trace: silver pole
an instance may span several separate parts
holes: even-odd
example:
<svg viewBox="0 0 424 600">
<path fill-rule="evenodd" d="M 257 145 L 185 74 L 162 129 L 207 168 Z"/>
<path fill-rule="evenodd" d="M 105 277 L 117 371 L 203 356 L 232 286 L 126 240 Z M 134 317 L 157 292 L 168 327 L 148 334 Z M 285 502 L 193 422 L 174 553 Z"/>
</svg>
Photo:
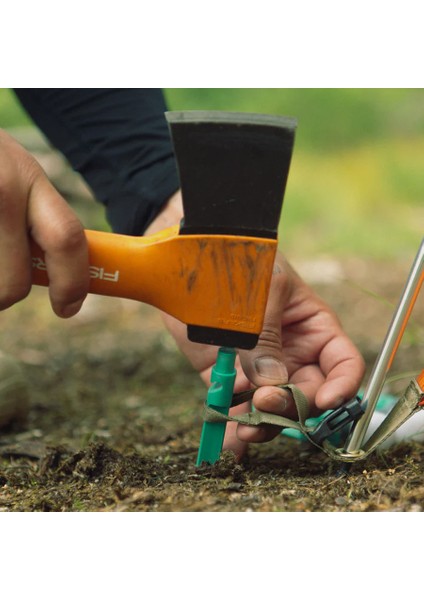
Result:
<svg viewBox="0 0 424 600">
<path fill-rule="evenodd" d="M 381 349 L 377 358 L 364 393 L 362 403 L 366 407 L 364 415 L 358 421 L 345 448 L 345 453 L 358 454 L 384 384 L 387 373 L 391 365 L 421 286 L 424 279 L 424 237 L 423 239 L 410 272 L 398 306 L 394 314 Z"/>
</svg>

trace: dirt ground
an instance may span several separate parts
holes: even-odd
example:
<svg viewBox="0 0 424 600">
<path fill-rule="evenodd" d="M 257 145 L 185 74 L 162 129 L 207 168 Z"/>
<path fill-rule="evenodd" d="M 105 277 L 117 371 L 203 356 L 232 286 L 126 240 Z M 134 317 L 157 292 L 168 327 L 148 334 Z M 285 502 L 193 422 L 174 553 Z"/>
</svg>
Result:
<svg viewBox="0 0 424 600">
<path fill-rule="evenodd" d="M 205 389 L 161 325 L 160 316 L 152 309 L 134 302 L 91 296 L 80 315 L 66 322 L 55 317 L 50 310 L 45 289 L 35 288 L 28 299 L 0 315 L 1 348 L 23 362 L 31 391 L 31 411 L 25 424 L 0 434 L 0 511 L 322 511 L 424 511 L 424 446 L 414 444 L 403 445 L 375 455 L 346 472 L 321 453 L 306 444 L 281 436 L 269 443 L 251 446 L 248 457 L 239 465 L 227 454 L 214 466 L 195 467 Z M 302 274 L 334 308 L 371 367 L 393 312 L 390 303 L 396 302 L 410 267 L 408 259 L 389 264 L 358 260 L 339 261 L 326 257 L 314 262 L 293 262 Z M 424 365 L 424 301 L 419 300 L 392 372 L 405 377 L 389 384 L 387 390 L 393 393 L 401 392 L 408 382 L 407 373 L 420 371 Z"/>
</svg>

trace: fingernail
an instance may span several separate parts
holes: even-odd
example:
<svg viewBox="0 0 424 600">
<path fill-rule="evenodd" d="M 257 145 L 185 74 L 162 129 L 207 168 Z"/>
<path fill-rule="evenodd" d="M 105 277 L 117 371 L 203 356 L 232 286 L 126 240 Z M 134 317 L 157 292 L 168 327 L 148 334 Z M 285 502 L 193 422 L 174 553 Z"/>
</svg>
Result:
<svg viewBox="0 0 424 600">
<path fill-rule="evenodd" d="M 83 302 L 81 301 L 77 301 L 75 302 L 70 304 L 66 306 L 61 310 L 60 315 L 64 318 L 68 318 L 73 316 L 78 313 L 81 307 Z"/>
<path fill-rule="evenodd" d="M 289 408 L 290 404 L 289 399 L 284 391 L 278 392 L 277 391 L 263 399 L 266 401 L 272 403 L 272 405 L 276 407 L 279 405 L 279 411 L 284 412 Z"/>
<path fill-rule="evenodd" d="M 287 369 L 281 361 L 272 357 L 261 357 L 255 360 L 255 366 L 257 373 L 261 376 L 266 378 L 275 380 L 281 383 L 286 382 L 288 377 Z"/>
</svg>

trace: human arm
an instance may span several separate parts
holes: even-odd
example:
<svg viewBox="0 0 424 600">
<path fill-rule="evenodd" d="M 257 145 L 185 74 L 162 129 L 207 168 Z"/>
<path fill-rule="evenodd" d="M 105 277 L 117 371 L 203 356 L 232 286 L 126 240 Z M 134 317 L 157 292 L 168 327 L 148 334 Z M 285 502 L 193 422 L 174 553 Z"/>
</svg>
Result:
<svg viewBox="0 0 424 600">
<path fill-rule="evenodd" d="M 108 222 L 114 232 L 127 235 L 142 235 L 151 222 L 159 215 L 169 198 L 177 191 L 179 184 L 172 143 L 164 114 L 166 106 L 163 94 L 160 89 L 79 88 L 75 89 L 58 88 L 24 89 L 20 88 L 14 90 L 19 100 L 34 122 L 38 126 L 54 147 L 64 155 L 74 170 L 82 176 L 93 192 L 94 198 L 104 206 Z"/>
</svg>

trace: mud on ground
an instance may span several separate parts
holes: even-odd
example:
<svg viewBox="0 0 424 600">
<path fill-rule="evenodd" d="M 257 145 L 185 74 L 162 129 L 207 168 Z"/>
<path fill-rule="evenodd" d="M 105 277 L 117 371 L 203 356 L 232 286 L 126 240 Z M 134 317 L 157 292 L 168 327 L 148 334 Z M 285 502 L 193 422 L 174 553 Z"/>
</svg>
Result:
<svg viewBox="0 0 424 600">
<path fill-rule="evenodd" d="M 23 361 L 31 389 L 31 409 L 27 422 L 14 430 L 0 432 L 0 511 L 411 511 L 424 511 L 424 445 L 409 444 L 375 455 L 343 474 L 338 465 L 310 446 L 281 436 L 268 444 L 254 445 L 241 465 L 228 454 L 215 466 L 196 468 L 195 462 L 201 426 L 201 408 L 205 392 L 197 376 L 179 353 L 154 310 L 130 301 L 91 297 L 80 315 L 66 322 L 56 319 L 49 307 L 45 289 L 34 289 L 29 298 L 0 316 L 1 349 Z M 409 268 L 408 261 L 386 264 L 349 260 L 342 262 L 327 258 L 314 263 L 295 263 L 301 273 L 336 310 L 346 329 L 364 353 L 368 366 L 372 365 L 392 314 L 391 302 L 396 302 Z M 424 302 L 420 298 L 393 369 L 394 375 L 420 371 L 424 366 Z M 399 393 L 409 381 L 407 376 L 387 387 L 391 393 Z"/>
</svg>

